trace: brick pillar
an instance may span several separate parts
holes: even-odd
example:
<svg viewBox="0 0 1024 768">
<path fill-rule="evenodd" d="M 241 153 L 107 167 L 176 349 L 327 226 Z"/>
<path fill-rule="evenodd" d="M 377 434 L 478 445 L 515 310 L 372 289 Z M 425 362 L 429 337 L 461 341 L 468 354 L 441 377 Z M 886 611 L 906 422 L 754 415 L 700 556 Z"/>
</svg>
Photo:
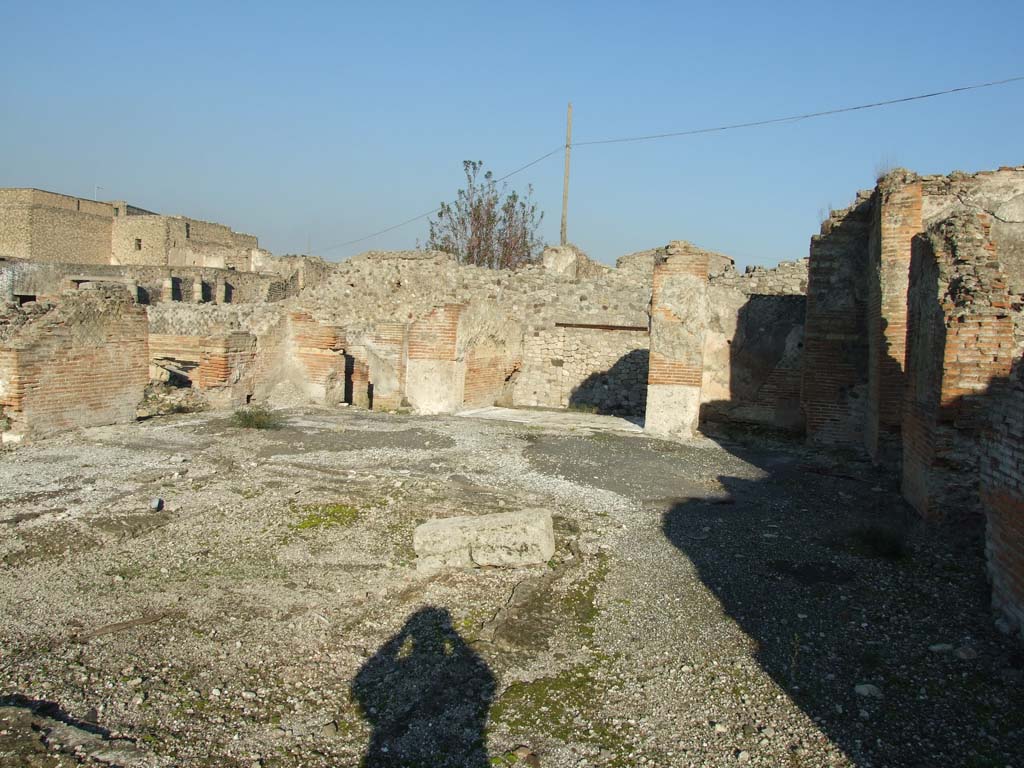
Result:
<svg viewBox="0 0 1024 768">
<path fill-rule="evenodd" d="M 222 278 L 218 278 L 215 284 L 214 291 L 212 299 L 214 303 L 220 304 L 227 303 L 226 298 L 226 281 Z"/>
<path fill-rule="evenodd" d="M 900 433 L 905 380 L 908 295 L 912 240 L 922 229 L 922 184 L 916 177 L 906 175 L 894 176 L 882 180 L 878 188 L 875 206 L 875 223 L 872 241 L 868 315 L 869 364 L 868 369 L 868 409 L 865 433 L 865 446 L 873 460 L 879 460 L 888 442 L 892 448 Z"/>
<path fill-rule="evenodd" d="M 456 304 L 449 304 L 434 309 L 426 316 L 412 323 L 409 328 L 406 369 L 406 395 L 409 402 L 418 412 L 428 414 L 453 413 L 461 408 L 464 389 L 464 362 L 458 359 L 457 335 L 460 318 L 465 306 Z"/>
<path fill-rule="evenodd" d="M 167 302 L 173 301 L 173 278 L 167 277 L 162 280 L 161 300 Z"/>
<path fill-rule="evenodd" d="M 203 302 L 203 284 L 201 278 L 198 277 L 193 280 L 193 302 L 198 304 Z"/>
<path fill-rule="evenodd" d="M 706 318 L 708 254 L 686 243 L 672 243 L 654 267 L 651 311 L 650 357 L 645 422 L 645 431 L 657 435 L 684 438 L 692 437 L 698 426 L 703 372 L 703 352 Z"/>
</svg>

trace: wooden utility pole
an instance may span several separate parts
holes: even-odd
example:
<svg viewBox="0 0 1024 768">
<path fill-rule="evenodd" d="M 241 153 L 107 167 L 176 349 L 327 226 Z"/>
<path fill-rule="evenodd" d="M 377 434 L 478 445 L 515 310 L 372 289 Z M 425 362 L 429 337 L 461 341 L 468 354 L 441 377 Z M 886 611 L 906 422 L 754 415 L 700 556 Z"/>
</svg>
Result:
<svg viewBox="0 0 1024 768">
<path fill-rule="evenodd" d="M 562 208 L 560 240 L 562 246 L 567 245 L 567 212 L 570 164 L 570 154 L 572 139 L 572 105 L 570 101 L 567 111 L 567 129 L 565 149 L 564 174 Z"/>
</svg>

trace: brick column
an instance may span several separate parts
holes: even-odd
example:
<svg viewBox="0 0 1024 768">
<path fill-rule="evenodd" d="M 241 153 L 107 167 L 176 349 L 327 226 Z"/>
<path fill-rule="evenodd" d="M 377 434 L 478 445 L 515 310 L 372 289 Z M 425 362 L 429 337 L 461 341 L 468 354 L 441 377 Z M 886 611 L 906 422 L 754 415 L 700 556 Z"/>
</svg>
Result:
<svg viewBox="0 0 1024 768">
<path fill-rule="evenodd" d="M 906 358 L 907 308 L 912 238 L 922 231 L 922 184 L 915 176 L 901 175 L 888 177 L 880 183 L 876 197 L 875 228 L 873 235 L 871 282 L 869 286 L 868 325 L 869 362 L 868 373 L 868 409 L 865 433 L 865 445 L 871 457 L 878 461 L 887 441 L 891 443 L 900 433 L 905 380 Z"/>
<path fill-rule="evenodd" d="M 409 402 L 418 412 L 428 414 L 453 413 L 460 409 L 463 400 L 464 382 L 464 364 L 458 360 L 457 347 L 457 336 L 459 321 L 465 305 L 448 304 L 436 308 L 427 315 L 411 324 L 408 338 L 406 372 L 406 395 Z"/>
<path fill-rule="evenodd" d="M 655 435 L 684 438 L 692 437 L 698 426 L 703 372 L 703 352 L 706 318 L 708 254 L 686 243 L 672 243 L 664 256 L 657 260 L 654 268 L 651 311 L 650 357 L 645 422 L 645 431 Z"/>
<path fill-rule="evenodd" d="M 198 304 L 203 302 L 203 284 L 201 278 L 196 277 L 193 282 L 193 302 Z"/>
</svg>

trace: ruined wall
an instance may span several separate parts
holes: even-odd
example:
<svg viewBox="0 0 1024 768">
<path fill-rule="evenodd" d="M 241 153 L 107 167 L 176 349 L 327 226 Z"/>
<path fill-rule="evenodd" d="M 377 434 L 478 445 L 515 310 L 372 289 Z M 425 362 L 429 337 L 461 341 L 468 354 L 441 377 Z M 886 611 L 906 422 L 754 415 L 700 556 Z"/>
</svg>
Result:
<svg viewBox="0 0 1024 768">
<path fill-rule="evenodd" d="M 804 295 L 807 291 L 809 259 L 779 262 L 774 268 L 757 265 L 748 266 L 743 274 L 738 273 L 731 264 L 719 266 L 718 272 L 709 272 L 709 284 L 713 287 L 735 290 L 746 295 Z"/>
<path fill-rule="evenodd" d="M 119 282 L 137 289 L 138 300 L 145 304 L 174 301 L 196 302 L 198 281 L 201 300 L 219 303 L 245 303 L 279 301 L 298 294 L 298 285 L 275 275 L 203 268 L 174 268 L 138 265 L 121 266 L 98 264 L 48 264 L 29 261 L 0 259 L 0 285 L 9 284 L 14 294 L 53 297 L 78 284 L 91 281 Z"/>
<path fill-rule="evenodd" d="M 375 402 L 396 408 L 403 380 L 424 398 L 423 383 L 412 379 L 432 365 L 457 363 L 462 390 L 457 402 L 452 390 L 452 409 L 489 405 L 499 399 L 514 404 L 566 405 L 574 390 L 590 381 L 590 395 L 604 390 L 598 378 L 605 374 L 621 376 L 647 348 L 644 333 L 592 333 L 585 329 L 576 334 L 576 341 L 595 341 L 594 349 L 566 341 L 560 358 L 543 351 L 544 342 L 552 337 L 569 338 L 559 324 L 611 325 L 645 329 L 648 321 L 649 280 L 636 273 L 620 273 L 602 266 L 593 270 L 584 256 L 572 249 L 562 272 L 534 266 L 515 271 L 495 270 L 459 265 L 450 255 L 433 252 L 371 252 L 339 265 L 321 284 L 303 292 L 300 302 L 321 322 L 345 327 L 350 347 L 360 349 L 356 356 L 370 366 Z M 423 358 L 416 344 L 408 348 L 409 367 L 399 372 L 396 325 L 413 326 L 445 306 L 462 306 L 457 332 L 459 343 L 454 357 Z M 552 359 L 569 361 L 570 376 L 563 371 L 552 372 Z M 639 385 L 621 403 L 642 398 Z M 615 364 L 632 353 L 625 366 Z M 615 397 L 606 398 L 610 408 Z"/>
<path fill-rule="evenodd" d="M 5 428 L 4 440 L 19 439 L 24 435 L 40 436 L 73 428 L 132 421 L 148 380 L 147 322 L 145 312 L 124 294 L 84 291 L 66 294 L 54 307 L 32 309 L 33 315 L 26 323 L 8 323 L 5 335 L 0 341 L 3 379 L 0 383 L 0 400 Z"/>
<path fill-rule="evenodd" d="M 977 480 L 979 443 L 984 425 L 986 401 L 981 396 L 996 379 L 1009 377 L 1014 359 L 1014 324 L 1005 274 L 990 234 L 990 220 L 984 215 L 960 212 L 932 226 L 926 235 L 915 238 L 910 297 L 909 365 L 903 424 L 903 495 L 923 517 L 971 516 L 979 513 Z"/>
<path fill-rule="evenodd" d="M 299 369 L 299 379 L 308 397 L 317 402 L 337 403 L 345 401 L 345 381 L 346 363 L 344 354 L 345 336 L 342 329 L 317 323 L 307 312 L 292 312 L 288 314 L 289 330 L 289 352 Z"/>
<path fill-rule="evenodd" d="M 819 234 L 811 238 L 809 266 L 801 400 L 809 443 L 827 445 L 862 445 L 867 399 L 868 346 L 865 333 L 866 321 L 868 259 L 868 242 L 872 221 L 871 192 L 859 192 L 855 203 L 848 208 L 832 212 Z"/>
<path fill-rule="evenodd" d="M 811 246 L 804 405 L 810 442 L 856 446 L 860 441 L 875 461 L 895 460 L 899 456 L 906 382 L 908 291 L 913 238 L 941 221 L 962 214 L 984 214 L 990 218 L 990 236 L 1008 278 L 1011 296 L 1024 296 L 1024 167 L 971 174 L 955 173 L 948 176 L 921 176 L 899 168 L 881 179 L 873 192 L 860 192 L 853 208 L 833 214 Z M 867 239 L 863 233 L 865 216 L 871 221 Z M 843 305 L 843 293 L 850 299 Z"/>
<path fill-rule="evenodd" d="M 647 402 L 645 413 L 645 430 L 652 434 L 688 438 L 694 434 L 698 425 L 703 375 L 703 353 L 707 312 L 707 295 L 708 253 L 683 242 L 673 242 L 654 265 L 651 307 L 651 331 Z"/>
<path fill-rule="evenodd" d="M 72 261 L 101 264 L 109 263 L 111 234 L 115 210 L 109 204 L 32 189 L 0 189 L 0 255 L 46 262 Z"/>
</svg>

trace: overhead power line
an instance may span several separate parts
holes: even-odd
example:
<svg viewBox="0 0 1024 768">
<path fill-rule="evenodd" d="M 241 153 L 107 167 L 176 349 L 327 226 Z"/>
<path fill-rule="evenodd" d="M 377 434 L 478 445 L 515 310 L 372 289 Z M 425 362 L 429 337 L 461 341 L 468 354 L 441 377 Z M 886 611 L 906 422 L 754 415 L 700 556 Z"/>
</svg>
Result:
<svg viewBox="0 0 1024 768">
<path fill-rule="evenodd" d="M 657 140 L 796 122 L 821 117 L 889 106 L 1024 81 L 1024 76 L 1016 76 L 1003 79 L 953 88 L 917 95 L 789 116 L 686 130 L 644 135 L 573 142 L 569 145 L 561 145 L 495 180 L 501 182 L 568 148 Z M 362 237 L 317 249 L 321 251 L 328 251 L 362 242 L 405 226 L 433 215 L 440 211 L 440 206 L 427 212 Z"/>
<path fill-rule="evenodd" d="M 777 118 L 680 131 L 630 137 L 625 137 L 575 142 L 574 147 L 582 146 L 645 141 L 685 136 L 778 124 L 881 107 L 922 100 L 939 96 L 981 89 L 1015 82 L 1024 81 L 1024 75 L 1006 79 L 948 89 L 924 94 L 858 105 Z"/>
</svg>

